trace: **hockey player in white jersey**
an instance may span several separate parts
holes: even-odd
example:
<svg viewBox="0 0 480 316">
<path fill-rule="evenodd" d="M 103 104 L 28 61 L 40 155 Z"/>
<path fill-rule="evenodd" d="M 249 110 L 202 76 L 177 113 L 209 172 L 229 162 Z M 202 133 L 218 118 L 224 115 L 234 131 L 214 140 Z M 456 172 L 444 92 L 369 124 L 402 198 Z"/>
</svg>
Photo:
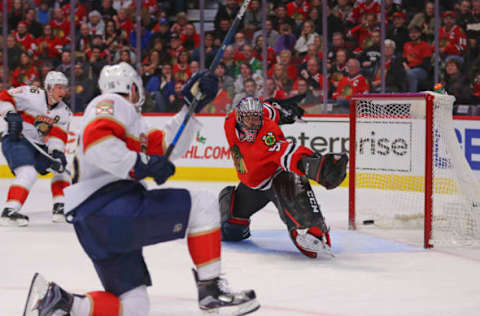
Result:
<svg viewBox="0 0 480 316">
<path fill-rule="evenodd" d="M 52 171 L 51 191 L 53 200 L 52 221 L 57 222 L 64 222 L 64 196 L 63 189 L 69 185 L 69 179 L 65 173 L 66 160 L 64 150 L 67 141 L 68 129 L 71 117 L 71 111 L 63 101 L 68 85 L 68 79 L 60 72 L 52 71 L 47 74 L 44 84 L 44 90 L 34 86 L 23 86 L 1 91 L 0 96 L 0 115 L 6 120 L 8 129 L 2 139 L 2 151 L 15 178 L 7 193 L 7 201 L 0 217 L 0 224 L 6 226 L 28 226 L 29 217 L 19 212 L 37 178 L 37 173 L 44 175 Z M 44 151 L 49 153 L 55 160 L 49 159 L 33 146 L 32 141 Z"/>
<path fill-rule="evenodd" d="M 82 296 L 70 294 L 53 282 L 47 283 L 38 273 L 34 276 L 25 309 L 25 315 L 38 314 L 44 316 L 66 314 L 75 316 L 92 315 L 117 316 L 148 316 L 150 305 L 146 287 L 153 283 L 141 252 L 144 246 L 181 238 L 187 237 L 189 253 L 196 268 L 193 272 L 198 290 L 199 306 L 205 313 L 219 315 L 245 315 L 259 308 L 253 289 L 234 293 L 224 286 L 226 281 L 220 277 L 221 242 L 219 205 L 215 195 L 211 192 L 181 189 L 146 189 L 142 179 L 152 177 L 157 184 L 163 184 L 174 172 L 176 167 L 164 156 L 166 144 L 171 142 L 187 110 L 185 105 L 162 130 L 149 128 L 140 113 L 143 96 L 142 80 L 136 72 L 127 62 L 103 67 L 98 83 L 102 94 L 91 101 L 85 111 L 81 124 L 77 154 L 74 163 L 76 171 L 72 185 L 66 189 L 66 211 L 67 221 L 73 223 L 78 238 L 83 248 L 92 261 L 105 291 L 90 292 Z M 203 97 L 195 109 L 196 114 L 217 95 L 218 79 L 213 75 L 202 72 L 192 77 L 183 90 L 184 99 L 189 105 L 193 98 L 191 89 L 196 82 Z M 194 116 L 187 125 L 170 158 L 180 158 L 190 145 L 201 125 Z"/>
</svg>

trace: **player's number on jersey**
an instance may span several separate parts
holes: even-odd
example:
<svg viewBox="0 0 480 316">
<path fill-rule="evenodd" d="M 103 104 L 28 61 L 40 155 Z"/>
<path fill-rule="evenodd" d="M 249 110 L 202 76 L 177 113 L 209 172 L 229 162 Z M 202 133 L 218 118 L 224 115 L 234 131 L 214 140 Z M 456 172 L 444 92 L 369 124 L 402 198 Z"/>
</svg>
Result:
<svg viewBox="0 0 480 316">
<path fill-rule="evenodd" d="M 268 151 L 272 152 L 276 152 L 280 151 L 281 147 L 281 144 L 279 143 L 275 143 L 273 146 L 268 149 Z"/>
<path fill-rule="evenodd" d="M 40 92 L 39 88 L 34 86 L 31 86 L 30 89 L 30 93 L 32 93 L 39 94 Z"/>
</svg>

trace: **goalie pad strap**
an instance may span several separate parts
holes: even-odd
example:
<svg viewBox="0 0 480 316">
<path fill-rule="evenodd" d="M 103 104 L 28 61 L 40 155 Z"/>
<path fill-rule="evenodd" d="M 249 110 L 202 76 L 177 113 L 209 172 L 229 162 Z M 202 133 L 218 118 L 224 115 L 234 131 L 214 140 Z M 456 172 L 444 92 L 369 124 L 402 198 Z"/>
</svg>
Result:
<svg viewBox="0 0 480 316">
<path fill-rule="evenodd" d="M 91 300 L 91 309 L 90 316 L 120 316 L 122 311 L 120 299 L 111 293 L 104 291 L 96 291 L 87 293 L 87 297 Z"/>
</svg>

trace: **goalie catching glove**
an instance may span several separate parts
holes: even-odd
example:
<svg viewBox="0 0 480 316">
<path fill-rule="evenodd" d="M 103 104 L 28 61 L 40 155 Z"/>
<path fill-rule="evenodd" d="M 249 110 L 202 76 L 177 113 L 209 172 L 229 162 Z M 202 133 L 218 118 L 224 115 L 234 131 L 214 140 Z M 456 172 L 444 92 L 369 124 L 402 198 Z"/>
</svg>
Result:
<svg viewBox="0 0 480 316">
<path fill-rule="evenodd" d="M 324 186 L 327 190 L 333 189 L 340 185 L 346 177 L 346 169 L 348 161 L 348 157 L 346 153 L 330 153 L 323 155 L 319 153 L 315 153 L 311 156 L 306 156 L 301 158 L 298 164 L 298 168 L 309 178 Z"/>
<path fill-rule="evenodd" d="M 299 119 L 304 115 L 305 111 L 297 104 L 301 102 L 306 95 L 305 94 L 301 94 L 290 98 L 281 100 L 279 99 L 271 98 L 264 101 L 270 104 L 274 107 L 278 109 L 280 114 L 280 119 L 279 124 L 291 124 L 295 122 L 297 117 Z"/>
</svg>

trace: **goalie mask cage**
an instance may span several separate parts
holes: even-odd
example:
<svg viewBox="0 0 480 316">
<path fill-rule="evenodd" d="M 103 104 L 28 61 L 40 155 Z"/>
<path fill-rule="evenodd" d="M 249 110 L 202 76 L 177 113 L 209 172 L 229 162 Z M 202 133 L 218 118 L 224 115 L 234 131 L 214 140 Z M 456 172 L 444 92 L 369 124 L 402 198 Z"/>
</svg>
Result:
<svg viewBox="0 0 480 316">
<path fill-rule="evenodd" d="M 352 98 L 350 114 L 350 156 L 349 179 L 349 228 L 354 229 L 365 220 L 374 220 L 375 225 L 383 228 L 396 229 L 404 228 L 408 229 L 419 228 L 424 229 L 424 248 L 430 248 L 434 246 L 476 245 L 480 238 L 480 184 L 470 168 L 457 140 L 453 124 L 452 109 L 455 97 L 431 92 L 424 93 L 399 94 L 357 95 Z"/>
</svg>

